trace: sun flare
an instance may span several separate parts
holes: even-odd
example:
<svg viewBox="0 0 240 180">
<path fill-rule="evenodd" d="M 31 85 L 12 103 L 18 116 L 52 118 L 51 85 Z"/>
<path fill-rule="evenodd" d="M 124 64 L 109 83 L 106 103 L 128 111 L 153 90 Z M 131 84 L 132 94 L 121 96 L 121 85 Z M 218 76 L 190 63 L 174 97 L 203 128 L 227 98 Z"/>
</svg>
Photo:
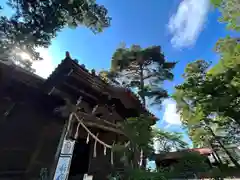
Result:
<svg viewBox="0 0 240 180">
<path fill-rule="evenodd" d="M 31 56 L 27 53 L 25 52 L 21 52 L 20 55 L 23 60 L 31 60 Z"/>
</svg>

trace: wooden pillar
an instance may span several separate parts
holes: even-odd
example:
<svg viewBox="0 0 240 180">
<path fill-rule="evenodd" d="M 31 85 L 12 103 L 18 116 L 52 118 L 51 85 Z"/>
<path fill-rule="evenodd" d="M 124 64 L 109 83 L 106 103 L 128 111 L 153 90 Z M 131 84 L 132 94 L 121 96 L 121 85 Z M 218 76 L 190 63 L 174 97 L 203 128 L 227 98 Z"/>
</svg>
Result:
<svg viewBox="0 0 240 180">
<path fill-rule="evenodd" d="M 50 179 L 53 179 L 56 169 L 56 168 L 59 158 L 61 152 L 65 137 L 67 128 L 67 122 L 64 126 L 61 136 L 57 150 L 55 156 L 54 161 L 50 170 Z"/>
<path fill-rule="evenodd" d="M 32 154 L 30 161 L 26 170 L 26 178 L 30 178 L 33 174 L 34 176 L 34 174 L 33 170 L 34 171 L 37 158 L 38 157 L 41 150 L 42 150 L 42 146 L 44 145 L 45 134 L 44 127 L 39 134 L 40 134 L 38 139 L 37 137 L 36 139 L 37 143 L 34 151 Z"/>
</svg>

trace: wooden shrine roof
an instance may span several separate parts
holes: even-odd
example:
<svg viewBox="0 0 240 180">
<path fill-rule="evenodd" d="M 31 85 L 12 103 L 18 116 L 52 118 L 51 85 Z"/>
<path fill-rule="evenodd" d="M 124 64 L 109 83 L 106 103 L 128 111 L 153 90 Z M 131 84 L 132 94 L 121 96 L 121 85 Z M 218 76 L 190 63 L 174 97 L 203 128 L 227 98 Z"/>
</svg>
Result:
<svg viewBox="0 0 240 180">
<path fill-rule="evenodd" d="M 6 75 L 7 77 L 8 75 L 8 80 L 10 75 L 14 80 L 21 82 L 25 84 L 33 87 L 40 88 L 43 84 L 45 81 L 44 79 L 39 76 L 24 69 L 12 63 L 7 62 L 0 59 L 0 79 L 4 80 Z"/>
<path fill-rule="evenodd" d="M 163 153 L 156 154 L 155 157 L 155 161 L 158 162 L 165 160 L 169 160 L 180 159 L 185 155 L 187 154 L 185 153 L 194 153 L 194 152 L 204 156 L 207 156 L 211 154 L 212 153 L 212 149 L 208 148 L 195 148 L 191 149 L 186 149 L 179 151 Z"/>
<path fill-rule="evenodd" d="M 132 92 L 129 89 L 121 87 L 116 87 L 112 85 L 108 84 L 104 81 L 98 76 L 93 71 L 91 72 L 86 69 L 84 65 L 79 65 L 77 61 L 71 59 L 69 54 L 67 53 L 66 57 L 57 67 L 48 78 L 45 83 L 49 92 L 53 85 L 58 88 L 64 90 L 63 89 L 67 91 L 71 89 L 71 94 L 76 94 L 81 93 L 85 95 L 83 96 L 88 96 L 88 98 L 96 101 L 103 100 L 108 101 L 108 95 L 115 100 L 117 106 L 121 106 L 119 103 L 121 102 L 125 107 L 125 109 L 131 109 L 131 112 L 136 112 L 131 115 L 136 117 L 136 113 L 139 114 L 143 113 L 152 114 L 146 110 L 141 103 L 138 97 Z M 157 119 L 153 116 L 154 124 Z M 80 89 L 84 89 L 85 88 L 84 92 Z M 119 102 L 116 101 L 118 98 Z"/>
<path fill-rule="evenodd" d="M 72 59 L 67 58 L 60 63 L 47 80 L 44 79 L 13 64 L 8 64 L 0 60 L 0 98 L 10 97 L 12 99 L 8 105 L 16 105 L 8 118 L 1 127 L 0 141 L 2 145 L 0 147 L 2 162 L 6 163 L 0 166 L 0 179 L 5 172 L 6 176 L 13 173 L 22 174 L 27 170 L 39 172 L 39 166 L 46 167 L 54 156 L 60 135 L 66 119 L 59 119 L 53 112 L 54 108 L 65 105 L 61 91 L 59 95 L 48 95 L 49 91 L 55 86 L 69 95 L 73 95 L 77 99 L 81 93 L 89 101 L 95 101 L 96 105 L 102 101 L 108 101 L 108 95 L 114 97 L 110 100 L 116 105 L 116 110 L 124 115 L 126 114 L 137 115 L 137 112 L 141 113 L 143 110 L 141 104 L 137 98 L 129 100 L 129 92 L 124 89 L 117 89 L 110 86 L 103 81 L 97 76 L 89 72 Z M 123 133 L 114 125 L 108 123 L 104 120 L 100 118 L 94 122 L 88 114 L 80 114 L 85 120 L 86 126 L 91 127 L 97 127 L 117 133 L 123 136 Z M 0 120 L 4 120 L 5 116 L 5 108 L 9 109 L 2 100 L 0 106 L 4 111 L 0 116 Z"/>
<path fill-rule="evenodd" d="M 86 99 L 90 102 L 94 102 L 97 103 L 103 101 L 108 101 L 108 96 L 111 96 L 112 100 L 106 103 L 114 103 L 118 107 L 119 111 L 124 108 L 123 114 L 129 114 L 129 116 L 137 116 L 137 114 L 145 113 L 150 114 L 143 106 L 138 98 L 135 94 L 128 89 L 121 87 L 116 87 L 108 84 L 104 81 L 98 76 L 92 72 L 89 72 L 83 65 L 79 65 L 77 61 L 70 58 L 69 54 L 67 54 L 66 58 L 63 60 L 46 80 L 13 64 L 8 64 L 0 60 L 0 74 L 0 78 L 4 78 L 1 74 L 5 74 L 5 76 L 10 76 L 16 81 L 18 81 L 30 86 L 41 89 L 47 93 L 49 93 L 54 86 L 61 90 L 61 93 L 56 95 L 65 96 L 71 94 L 76 100 L 80 94 Z M 153 118 L 153 124 L 155 124 L 156 119 L 152 114 Z M 121 106 L 124 105 L 124 107 Z"/>
</svg>

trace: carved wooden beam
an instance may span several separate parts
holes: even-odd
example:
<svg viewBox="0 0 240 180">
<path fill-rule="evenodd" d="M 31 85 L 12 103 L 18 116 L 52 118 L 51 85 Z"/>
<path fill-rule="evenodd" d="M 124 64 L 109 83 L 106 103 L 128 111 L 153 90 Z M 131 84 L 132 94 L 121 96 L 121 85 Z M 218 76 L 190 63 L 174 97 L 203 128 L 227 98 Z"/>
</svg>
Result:
<svg viewBox="0 0 240 180">
<path fill-rule="evenodd" d="M 99 92 L 103 92 L 106 88 L 106 85 L 96 79 L 96 77 L 94 77 L 88 73 L 87 77 L 86 74 L 83 82 L 83 83 L 88 84 L 94 89 Z M 71 74 L 70 77 L 72 77 L 77 80 L 79 81 L 79 78 L 82 78 L 83 74 L 82 74 L 78 72 L 75 72 Z"/>
<path fill-rule="evenodd" d="M 9 170 L 11 171 L 1 171 L 0 174 L 0 178 L 1 176 L 5 176 L 12 177 L 10 176 L 20 175 L 18 176 L 25 174 L 26 172 L 27 171 L 23 171 L 19 170 L 21 171 L 13 170 L 14 171 Z"/>
<path fill-rule="evenodd" d="M 99 123 L 103 124 L 117 128 L 121 128 L 121 126 L 110 122 L 106 120 L 95 116 L 91 114 L 89 114 L 82 112 L 77 112 L 77 114 L 79 117 L 83 117 L 84 118 L 84 122 L 87 121 Z"/>
<path fill-rule="evenodd" d="M 79 92 L 95 100 L 96 100 L 98 99 L 94 96 L 93 96 L 90 94 L 82 90 L 77 88 L 72 85 L 69 84 L 65 82 L 64 85 L 76 91 L 77 92 Z"/>
<path fill-rule="evenodd" d="M 80 117 L 84 118 L 84 124 L 87 126 L 95 127 L 109 131 L 124 135 L 124 133 L 120 130 L 121 128 L 121 126 L 116 124 L 114 124 L 103 119 L 102 119 L 90 114 L 90 115 L 86 113 L 82 112 L 77 112 L 78 117 Z"/>
<path fill-rule="evenodd" d="M 30 150 L 27 148 L 23 148 L 15 147 L 11 148 L 13 147 L 9 148 L 0 148 L 0 152 L 2 153 L 2 151 L 25 151 L 26 152 Z"/>
<path fill-rule="evenodd" d="M 85 125 L 91 127 L 96 127 L 104 130 L 113 132 L 118 134 L 125 135 L 122 131 L 117 129 L 118 128 L 107 127 L 109 126 L 104 125 L 94 122 L 85 122 Z"/>
</svg>

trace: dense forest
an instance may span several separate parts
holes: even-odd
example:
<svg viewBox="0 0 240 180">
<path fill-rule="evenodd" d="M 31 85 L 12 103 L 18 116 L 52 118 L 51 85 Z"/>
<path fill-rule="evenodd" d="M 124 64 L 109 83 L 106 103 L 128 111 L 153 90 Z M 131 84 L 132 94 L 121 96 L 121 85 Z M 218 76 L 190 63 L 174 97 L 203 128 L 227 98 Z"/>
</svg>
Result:
<svg viewBox="0 0 240 180">
<path fill-rule="evenodd" d="M 216 64 L 212 64 L 207 60 L 194 60 L 186 66 L 183 76 L 184 82 L 176 86 L 174 94 L 170 95 L 162 86 L 164 81 L 170 81 L 174 79 L 173 70 L 176 64 L 166 59 L 162 50 L 161 46 L 142 47 L 138 45 L 133 45 L 129 47 L 123 45 L 117 49 L 113 54 L 111 62 L 111 69 L 99 73 L 100 77 L 109 84 L 118 85 L 128 88 L 134 88 L 136 94 L 146 109 L 148 105 L 161 107 L 163 99 L 170 98 L 176 100 L 178 112 L 180 113 L 183 126 L 187 131 L 194 147 L 211 147 L 216 154 L 225 153 L 236 168 L 240 168 L 240 164 L 234 155 L 227 147 L 233 145 L 238 146 L 240 135 L 240 121 L 238 117 L 240 113 L 240 39 L 237 37 L 232 37 L 228 36 L 217 41 L 214 50 L 219 56 L 219 60 Z M 16 12 L 10 17 L 0 15 L 0 54 L 1 58 L 7 61 L 11 61 L 30 71 L 34 72 L 31 66 L 32 61 L 41 61 L 41 56 L 35 49 L 39 47 L 49 47 L 52 39 L 66 26 L 73 28 L 83 25 L 87 27 L 94 33 L 100 33 L 111 25 L 111 17 L 109 17 L 107 9 L 103 6 L 98 4 L 93 0 L 88 1 L 78 0 L 61 0 L 57 1 L 53 0 L 38 0 L 37 2 L 30 0 L 8 0 L 8 5 Z M 152 117 L 147 117 L 144 115 L 127 119 L 123 124 L 123 128 L 125 132 L 131 140 L 131 148 L 127 149 L 121 144 L 115 144 L 115 150 L 122 154 L 124 162 L 128 168 L 123 172 L 113 172 L 109 179 L 149 180 L 154 179 L 168 179 L 171 173 L 179 173 L 185 168 L 199 168 L 201 161 L 198 157 L 189 157 L 176 166 L 173 170 L 157 169 L 153 171 L 146 170 L 147 160 L 152 158 L 155 151 L 153 145 L 155 141 L 159 141 L 160 145 L 158 152 L 169 152 L 174 149 L 177 150 L 189 148 L 189 145 L 183 141 L 182 134 L 170 132 L 158 129 L 152 127 Z M 211 0 L 212 5 L 220 11 L 222 16 L 219 21 L 225 23 L 227 28 L 233 31 L 239 31 L 240 27 L 239 0 Z M 141 154 L 141 163 L 130 165 L 130 161 L 136 151 Z M 31 60 L 25 59 L 21 56 L 21 51 L 30 54 Z M 227 162 L 222 162 L 221 171 L 223 166 Z"/>
</svg>

